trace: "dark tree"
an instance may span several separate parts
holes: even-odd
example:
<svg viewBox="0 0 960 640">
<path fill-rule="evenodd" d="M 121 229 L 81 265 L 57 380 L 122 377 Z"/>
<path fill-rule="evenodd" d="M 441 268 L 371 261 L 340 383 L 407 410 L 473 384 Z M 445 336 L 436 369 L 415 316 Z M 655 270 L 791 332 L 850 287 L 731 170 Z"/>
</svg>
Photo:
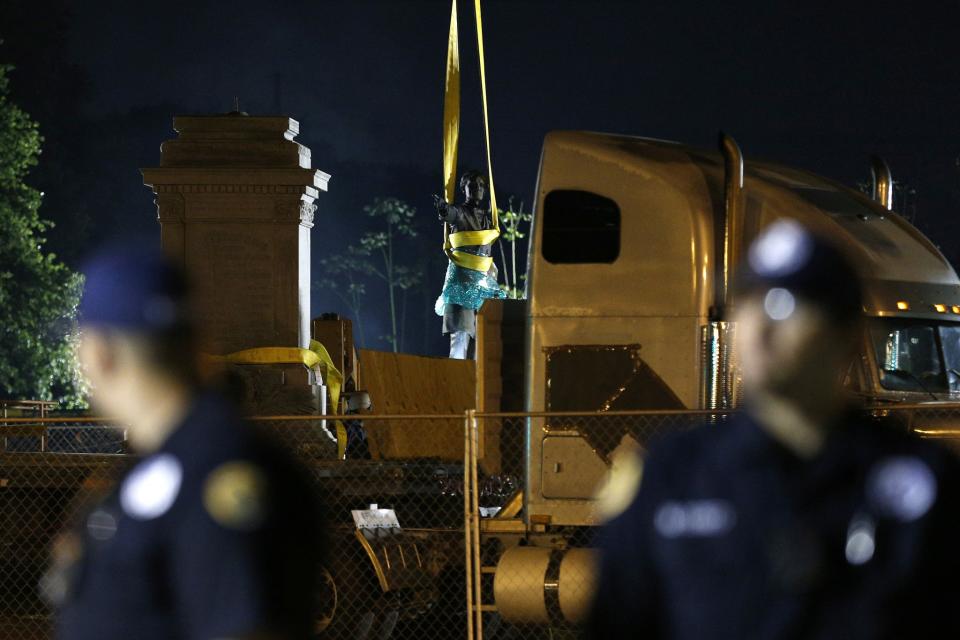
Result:
<svg viewBox="0 0 960 640">
<path fill-rule="evenodd" d="M 83 402 L 73 351 L 73 340 L 76 310 L 82 286 L 81 277 L 62 264 L 53 253 L 44 252 L 45 233 L 51 224 L 41 219 L 38 212 L 44 194 L 26 183 L 30 169 L 36 165 L 42 141 L 35 122 L 8 99 L 8 65 L 0 65 L 0 394 L 9 398 L 56 399 L 68 406 L 75 406 Z"/>
</svg>

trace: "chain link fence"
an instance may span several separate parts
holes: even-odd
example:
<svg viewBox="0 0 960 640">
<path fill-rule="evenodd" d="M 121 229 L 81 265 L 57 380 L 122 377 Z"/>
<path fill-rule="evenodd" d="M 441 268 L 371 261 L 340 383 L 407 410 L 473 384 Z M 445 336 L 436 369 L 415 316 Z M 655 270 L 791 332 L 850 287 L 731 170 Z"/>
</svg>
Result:
<svg viewBox="0 0 960 640">
<path fill-rule="evenodd" d="M 721 424 L 729 415 L 723 412 L 665 411 L 635 412 L 524 414 L 479 414 L 474 417 L 477 469 L 476 499 L 477 537 L 469 536 L 480 571 L 474 571 L 471 608 L 474 639 L 519 639 L 576 638 L 590 605 L 595 577 L 591 544 L 604 519 L 628 503 L 639 480 L 643 452 L 659 437 L 707 422 Z"/>
<path fill-rule="evenodd" d="M 478 471 L 475 514 L 479 536 L 469 537 L 479 569 L 467 586 L 471 594 L 470 614 L 473 621 L 470 638 L 489 640 L 524 639 L 578 639 L 591 602 L 596 578 L 592 545 L 601 524 L 627 506 L 639 484 L 643 454 L 658 438 L 703 424 L 723 426 L 733 412 L 713 411 L 651 411 L 595 414 L 479 414 L 474 417 L 475 453 Z M 887 422 L 890 427 L 913 431 L 923 438 L 936 439 L 960 452 L 960 404 L 927 404 L 872 407 L 864 409 L 870 417 Z"/>
<path fill-rule="evenodd" d="M 327 566 L 321 568 L 321 588 L 317 596 L 316 632 L 323 638 L 396 639 L 428 638 L 442 630 L 444 637 L 465 637 L 466 631 L 464 588 L 464 491 L 465 421 L 463 415 L 441 416 L 349 417 L 345 419 L 261 419 L 312 472 L 328 514 L 330 546 Z M 418 448 L 428 454 L 421 457 L 401 457 L 406 452 Z"/>
<path fill-rule="evenodd" d="M 327 566 L 318 567 L 320 587 L 316 595 L 316 630 L 319 637 L 368 639 L 429 637 L 442 629 L 442 637 L 466 637 L 464 574 L 464 494 L 465 416 L 298 416 L 250 418 L 288 448 L 316 480 L 330 524 Z M 137 460 L 128 449 L 124 432 L 102 421 L 85 418 L 0 418 L 0 638 L 15 640 L 52 638 L 52 613 L 40 595 L 39 586 L 48 567 L 51 549 L 62 530 L 80 525 L 85 514 Z M 400 457 L 413 447 L 425 452 L 421 457 Z"/>
<path fill-rule="evenodd" d="M 14 639 L 45 639 L 51 636 L 50 613 L 40 596 L 39 585 L 46 569 L 51 549 L 57 537 L 87 500 L 101 494 L 130 463 L 124 431 L 108 426 L 104 421 L 85 418 L 5 418 L 0 419 L 0 637 Z"/>
<path fill-rule="evenodd" d="M 425 416 L 277 416 L 252 419 L 284 442 L 315 478 L 331 522 L 329 562 L 318 570 L 321 578 L 316 600 L 316 632 L 322 638 L 373 640 L 452 638 L 483 639 L 576 638 L 590 602 L 595 577 L 591 543 L 602 520 L 627 503 L 638 480 L 642 454 L 656 438 L 706 422 L 722 426 L 729 414 L 720 412 L 674 411 L 591 414 L 477 414 Z M 58 533 L 77 520 L 137 460 L 128 450 L 124 431 L 90 418 L 0 418 L 0 637 L 12 640 L 51 638 L 51 613 L 40 597 L 38 588 Z M 919 405 L 869 409 L 872 415 L 887 418 L 925 437 L 960 443 L 960 405 Z"/>
</svg>

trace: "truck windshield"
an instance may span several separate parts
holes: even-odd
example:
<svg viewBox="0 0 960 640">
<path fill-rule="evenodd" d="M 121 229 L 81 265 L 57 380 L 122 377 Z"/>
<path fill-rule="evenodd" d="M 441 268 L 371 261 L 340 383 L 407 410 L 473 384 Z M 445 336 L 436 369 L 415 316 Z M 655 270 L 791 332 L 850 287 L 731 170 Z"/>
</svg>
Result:
<svg viewBox="0 0 960 640">
<path fill-rule="evenodd" d="M 883 318 L 871 320 L 870 332 L 875 351 L 881 385 L 888 390 L 921 392 L 935 394 L 939 393 L 960 392 L 960 324 L 930 322 L 930 321 Z"/>
</svg>

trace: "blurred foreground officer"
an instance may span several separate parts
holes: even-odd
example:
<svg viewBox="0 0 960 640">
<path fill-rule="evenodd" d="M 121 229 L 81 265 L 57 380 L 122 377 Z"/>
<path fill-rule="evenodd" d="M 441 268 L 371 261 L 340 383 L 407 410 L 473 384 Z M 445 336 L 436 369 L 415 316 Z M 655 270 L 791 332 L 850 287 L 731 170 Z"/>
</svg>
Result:
<svg viewBox="0 0 960 640">
<path fill-rule="evenodd" d="M 96 257 L 86 268 L 86 288 L 81 307 L 81 362 L 91 384 L 95 409 L 127 426 L 129 442 L 141 458 L 120 480 L 113 492 L 87 515 L 75 537 L 63 540 L 55 557 L 56 570 L 45 580 L 46 593 L 59 601 L 58 638 L 109 640 L 311 638 L 313 586 L 323 542 L 310 482 L 281 451 L 238 417 L 222 399 L 199 389 L 183 276 L 156 253 L 113 252 Z"/>
<path fill-rule="evenodd" d="M 730 422 L 681 433 L 654 446 L 645 463 L 640 491 L 626 511 L 610 522 L 602 537 L 600 583 L 589 625 L 595 638 L 748 639 L 801 639 L 954 638 L 958 637 L 960 582 L 958 466 L 952 455 L 900 431 L 857 415 L 847 405 L 840 385 L 858 345 L 862 306 L 858 278 L 842 254 L 791 221 L 772 224 L 751 248 L 742 277 L 734 315 L 746 410 Z"/>
</svg>

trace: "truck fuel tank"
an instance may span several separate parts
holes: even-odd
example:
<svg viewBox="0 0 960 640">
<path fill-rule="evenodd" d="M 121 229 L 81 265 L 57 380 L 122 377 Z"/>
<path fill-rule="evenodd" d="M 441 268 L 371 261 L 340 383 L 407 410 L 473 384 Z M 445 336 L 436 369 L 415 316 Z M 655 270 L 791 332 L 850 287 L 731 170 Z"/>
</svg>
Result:
<svg viewBox="0 0 960 640">
<path fill-rule="evenodd" d="M 564 550 L 546 547 L 518 546 L 505 551 L 498 562 L 494 576 L 494 595 L 498 613 L 507 622 L 517 624 L 547 624 L 562 626 L 583 622 L 588 612 L 595 588 L 596 575 L 594 550 L 587 548 L 573 548 Z"/>
</svg>

